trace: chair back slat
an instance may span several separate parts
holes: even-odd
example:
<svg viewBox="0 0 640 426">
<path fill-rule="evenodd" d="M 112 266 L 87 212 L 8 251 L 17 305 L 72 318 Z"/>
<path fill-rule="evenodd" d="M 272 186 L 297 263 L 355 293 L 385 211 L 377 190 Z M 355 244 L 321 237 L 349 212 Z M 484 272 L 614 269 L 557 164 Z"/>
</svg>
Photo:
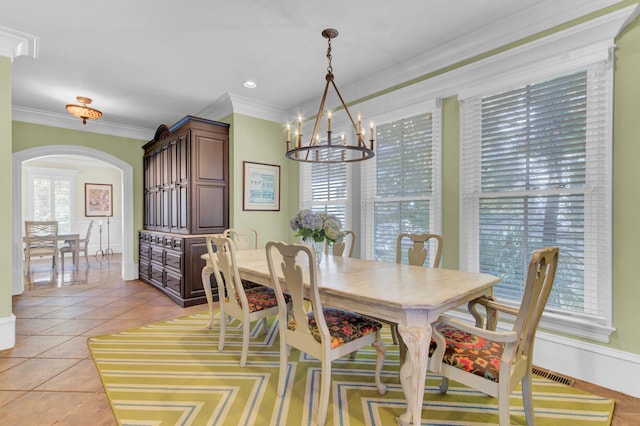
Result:
<svg viewBox="0 0 640 426">
<path fill-rule="evenodd" d="M 442 237 L 437 234 L 427 234 L 403 233 L 397 237 L 397 246 L 396 263 L 402 263 L 403 255 L 403 249 L 406 245 L 405 241 L 410 242 L 407 252 L 408 265 L 423 266 L 430 252 L 432 260 L 430 267 L 440 267 L 440 261 L 442 249 Z"/>
<path fill-rule="evenodd" d="M 31 248 L 36 248 L 57 247 L 58 222 L 57 221 L 25 221 L 25 237 L 26 247 Z"/>
<path fill-rule="evenodd" d="M 235 305 L 248 306 L 248 301 L 240 277 L 237 267 L 235 247 L 231 239 L 221 234 L 207 235 L 206 240 L 207 250 L 213 267 L 214 275 L 218 284 L 219 292 L 219 297 L 225 297 L 226 294 L 227 303 Z"/>
<path fill-rule="evenodd" d="M 529 265 L 526 279 L 525 288 L 521 304 L 519 313 L 514 323 L 514 331 L 518 332 L 521 336 L 519 347 L 516 350 L 518 354 L 532 355 L 535 334 L 552 288 L 559 259 L 559 247 L 548 247 L 536 251 L 532 254 Z"/>
<path fill-rule="evenodd" d="M 314 313 L 316 322 L 319 330 L 322 342 L 330 340 L 329 332 L 324 317 L 317 286 L 316 267 L 312 250 L 306 245 L 269 241 L 266 246 L 267 258 L 272 279 L 277 295 L 282 295 L 285 291 L 291 295 L 292 308 L 290 313 L 295 324 L 295 330 L 287 330 L 287 338 L 303 341 L 308 345 L 319 345 L 309 329 L 308 315 L 309 311 L 307 301 L 309 301 L 311 309 Z M 280 263 L 280 272 L 276 268 L 274 252 L 282 259 Z M 305 277 L 308 277 L 310 288 L 309 295 L 305 291 Z M 280 276 L 284 278 L 283 283 L 278 278 Z M 281 317 L 280 320 L 287 321 L 287 319 Z"/>
<path fill-rule="evenodd" d="M 223 233 L 223 235 L 231 239 L 235 245 L 237 250 L 241 250 L 258 249 L 258 234 L 257 230 L 253 229 L 226 229 Z"/>
<path fill-rule="evenodd" d="M 331 245 L 331 249 L 332 255 L 337 256 L 343 256 L 347 247 L 348 247 L 347 253 L 347 257 L 352 257 L 356 241 L 356 236 L 354 231 L 350 230 L 344 230 L 345 236 L 343 242 L 336 242 Z M 325 244 L 325 250 L 328 255 L 329 252 L 329 244 Z"/>
</svg>

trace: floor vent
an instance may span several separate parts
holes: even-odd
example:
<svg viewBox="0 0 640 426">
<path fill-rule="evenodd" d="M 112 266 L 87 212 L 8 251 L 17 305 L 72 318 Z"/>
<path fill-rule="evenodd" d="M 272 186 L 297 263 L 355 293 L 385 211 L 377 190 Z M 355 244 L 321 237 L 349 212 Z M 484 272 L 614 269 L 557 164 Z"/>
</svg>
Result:
<svg viewBox="0 0 640 426">
<path fill-rule="evenodd" d="M 570 386 L 574 386 L 575 380 L 552 371 L 539 368 L 534 366 L 532 369 L 532 373 L 538 376 L 560 383 Z"/>
</svg>

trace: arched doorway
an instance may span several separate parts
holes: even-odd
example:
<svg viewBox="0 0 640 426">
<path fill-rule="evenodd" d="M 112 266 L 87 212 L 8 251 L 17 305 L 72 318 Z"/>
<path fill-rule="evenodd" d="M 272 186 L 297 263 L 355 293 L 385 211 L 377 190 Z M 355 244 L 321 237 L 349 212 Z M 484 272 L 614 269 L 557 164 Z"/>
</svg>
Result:
<svg viewBox="0 0 640 426">
<path fill-rule="evenodd" d="M 23 282 L 22 241 L 22 190 L 21 186 L 22 178 L 22 163 L 28 160 L 53 155 L 81 155 L 102 161 L 113 166 L 122 172 L 122 240 L 122 280 L 137 279 L 137 268 L 133 258 L 133 169 L 131 165 L 111 155 L 95 149 L 80 146 L 52 145 L 37 147 L 15 152 L 12 157 L 12 243 L 12 295 L 21 294 L 24 290 Z"/>
</svg>

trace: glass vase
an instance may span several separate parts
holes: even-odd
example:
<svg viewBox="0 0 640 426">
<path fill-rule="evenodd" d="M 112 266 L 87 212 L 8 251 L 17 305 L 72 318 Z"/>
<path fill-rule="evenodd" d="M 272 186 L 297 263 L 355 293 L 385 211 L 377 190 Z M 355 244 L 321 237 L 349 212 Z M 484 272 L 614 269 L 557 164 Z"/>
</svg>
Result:
<svg viewBox="0 0 640 426">
<path fill-rule="evenodd" d="M 310 247 L 313 251 L 315 259 L 315 262 L 318 266 L 321 262 L 323 257 L 324 251 L 324 246 L 325 242 L 324 241 L 320 242 L 317 242 L 312 239 L 307 239 L 309 240 L 304 240 L 305 243 L 310 246 Z"/>
</svg>

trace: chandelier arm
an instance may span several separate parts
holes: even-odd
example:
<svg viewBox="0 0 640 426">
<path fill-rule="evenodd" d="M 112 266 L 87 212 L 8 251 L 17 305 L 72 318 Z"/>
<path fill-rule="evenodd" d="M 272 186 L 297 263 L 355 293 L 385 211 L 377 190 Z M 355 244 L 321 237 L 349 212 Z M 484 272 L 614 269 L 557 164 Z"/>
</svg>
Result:
<svg viewBox="0 0 640 426">
<path fill-rule="evenodd" d="M 339 99 L 340 99 L 342 105 L 352 125 L 358 136 L 358 146 L 364 146 L 364 140 L 362 136 L 358 130 L 357 126 L 350 112 L 347 107 L 347 106 L 334 81 L 332 79 L 331 83 L 333 86 Z"/>
<path fill-rule="evenodd" d="M 315 145 L 315 141 L 314 139 L 317 134 L 319 128 L 320 120 L 321 120 L 325 102 L 328 91 L 329 86 L 329 82 L 332 81 L 332 75 L 328 73 L 327 75 L 325 87 L 316 118 L 313 130 L 311 134 L 311 138 L 309 142 L 309 146 Z M 308 161 L 309 152 L 308 150 L 306 154 L 306 158 Z"/>
</svg>

